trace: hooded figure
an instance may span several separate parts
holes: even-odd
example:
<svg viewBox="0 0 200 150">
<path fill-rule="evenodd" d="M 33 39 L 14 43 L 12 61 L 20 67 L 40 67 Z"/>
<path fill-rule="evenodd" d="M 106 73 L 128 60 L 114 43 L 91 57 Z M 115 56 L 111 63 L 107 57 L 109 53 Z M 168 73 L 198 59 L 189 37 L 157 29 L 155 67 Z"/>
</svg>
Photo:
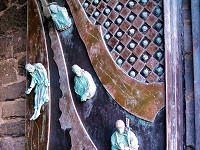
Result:
<svg viewBox="0 0 200 150">
<path fill-rule="evenodd" d="M 72 24 L 72 22 L 68 15 L 68 13 L 66 9 L 66 8 L 58 6 L 56 3 L 51 3 L 53 4 L 50 4 L 49 8 L 50 8 L 52 20 L 53 20 L 56 26 L 56 29 L 60 31 L 62 31 L 68 29 Z"/>
<path fill-rule="evenodd" d="M 49 91 L 48 93 L 49 82 L 47 77 L 47 73 L 45 68 L 44 67 L 41 63 L 36 63 L 32 65 L 31 64 L 27 64 L 25 67 L 26 70 L 31 74 L 32 78 L 30 86 L 26 92 L 24 93 L 29 94 L 35 86 L 35 96 L 34 101 L 35 99 L 34 113 L 30 120 L 34 120 L 38 118 L 39 117 L 41 108 L 43 104 L 49 101 Z"/>
<path fill-rule="evenodd" d="M 89 73 L 83 69 L 82 69 L 77 65 L 73 65 L 72 68 L 72 70 L 76 75 L 74 79 L 75 84 L 74 88 L 76 93 L 81 96 L 81 101 L 86 101 L 88 99 L 92 98 L 94 95 L 96 91 L 96 86 L 90 73 Z"/>
</svg>

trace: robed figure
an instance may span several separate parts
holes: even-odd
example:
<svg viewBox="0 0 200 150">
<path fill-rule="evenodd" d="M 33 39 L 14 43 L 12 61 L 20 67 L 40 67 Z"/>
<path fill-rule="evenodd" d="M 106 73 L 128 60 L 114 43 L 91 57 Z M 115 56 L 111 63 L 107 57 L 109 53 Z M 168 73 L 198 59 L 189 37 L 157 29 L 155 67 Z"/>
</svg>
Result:
<svg viewBox="0 0 200 150">
<path fill-rule="evenodd" d="M 114 150 L 138 150 L 139 145 L 138 144 L 138 140 L 134 133 L 132 132 L 130 127 L 125 127 L 125 125 L 123 121 L 122 120 L 118 120 L 117 119 L 116 124 L 117 131 L 114 132 L 111 137 L 111 149 Z"/>
<path fill-rule="evenodd" d="M 48 4 L 50 5 L 49 8 L 51 12 L 51 15 L 52 19 L 54 22 L 57 30 L 62 31 L 68 29 L 72 24 L 72 23 L 71 19 L 70 19 L 67 11 L 65 7 L 62 7 L 58 6 L 55 2 L 53 3 Z"/>
<path fill-rule="evenodd" d="M 50 85 L 47 77 L 47 73 L 45 68 L 44 67 L 41 63 L 36 63 L 32 65 L 31 64 L 27 64 L 25 67 L 26 70 L 31 74 L 32 78 L 30 86 L 26 92 L 24 93 L 29 94 L 35 86 L 35 96 L 34 100 L 35 102 L 34 109 L 34 113 L 30 120 L 34 120 L 38 118 L 39 117 L 41 108 L 43 104 L 49 101 L 49 94 L 48 89 L 49 85 Z"/>
<path fill-rule="evenodd" d="M 83 69 L 82 69 L 77 65 L 76 64 L 72 66 L 72 71 L 77 75 L 74 78 L 74 85 L 75 83 L 74 88 L 76 93 L 81 96 L 81 101 L 86 101 L 87 99 L 91 99 L 95 94 L 96 90 L 96 86 L 92 77 L 91 74 Z"/>
</svg>

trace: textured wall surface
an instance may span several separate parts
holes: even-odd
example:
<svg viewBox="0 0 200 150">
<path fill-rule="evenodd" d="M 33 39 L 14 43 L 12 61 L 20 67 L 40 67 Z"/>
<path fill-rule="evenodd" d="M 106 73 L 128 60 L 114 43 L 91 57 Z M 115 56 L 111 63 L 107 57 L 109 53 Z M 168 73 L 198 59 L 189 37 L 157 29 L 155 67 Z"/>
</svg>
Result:
<svg viewBox="0 0 200 150">
<path fill-rule="evenodd" d="M 26 83 L 25 72 L 24 67 L 26 60 L 26 43 L 27 9 L 27 0 L 0 0 L 0 149 L 5 150 L 20 150 L 24 149 L 25 137 L 25 94 L 24 94 Z M 194 136 L 194 108 L 193 85 L 192 54 L 191 25 L 190 0 L 183 0 L 184 22 L 185 61 L 185 90 L 186 108 L 186 131 L 187 135 L 186 140 L 187 149 L 191 150 L 194 149 Z"/>
<path fill-rule="evenodd" d="M 27 4 L 26 0 L 1 0 L 0 3 L 0 150 L 23 150 L 25 141 L 25 95 L 24 93 L 26 85 L 26 79 L 24 67 L 26 60 L 26 46 L 27 10 Z"/>
</svg>

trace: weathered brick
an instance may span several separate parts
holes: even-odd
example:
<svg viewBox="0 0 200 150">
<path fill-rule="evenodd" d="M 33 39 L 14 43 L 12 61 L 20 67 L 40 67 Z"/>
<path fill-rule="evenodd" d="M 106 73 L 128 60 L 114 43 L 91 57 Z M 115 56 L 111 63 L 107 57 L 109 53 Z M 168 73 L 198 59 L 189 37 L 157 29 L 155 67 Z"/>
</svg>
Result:
<svg viewBox="0 0 200 150">
<path fill-rule="evenodd" d="M 14 54 L 22 52 L 25 52 L 26 50 L 26 29 L 27 28 L 23 27 L 17 32 L 13 33 L 13 52 Z"/>
<path fill-rule="evenodd" d="M 17 8 L 16 6 L 11 7 L 6 11 L 5 11 L 1 17 L 1 20 L 2 24 L 0 24 L 0 28 L 1 32 L 0 36 L 3 35 L 4 35 L 8 33 L 13 33 L 17 31 L 21 30 L 22 27 L 26 27 L 27 22 L 26 18 L 27 14 L 26 4 L 25 6 L 21 5 L 22 6 Z"/>
<path fill-rule="evenodd" d="M 0 125 L 0 136 L 2 136 L 6 135 L 15 137 L 16 136 L 24 136 L 25 134 L 25 120 L 15 121 L 17 120 L 10 120 Z"/>
<path fill-rule="evenodd" d="M 14 138 L 10 137 L 3 137 L 5 138 L 0 138 L 0 149 L 3 150 L 24 150 L 25 148 L 25 137 L 18 137 Z"/>
<path fill-rule="evenodd" d="M 17 81 L 17 73 L 22 76 L 26 75 L 25 74 L 24 67 L 25 61 L 25 57 L 20 55 L 22 51 L 25 55 L 26 47 L 26 42 L 27 10 L 27 0 L 14 1 L 14 0 L 9 1 L 7 0 L 0 0 L 0 11 L 7 9 L 6 11 L 0 13 L 0 73 L 0 116 L 6 118 L 4 120 L 0 118 L 0 136 L 4 136 L 0 138 L 0 150 L 21 150 L 25 149 L 25 137 L 14 137 L 17 136 L 25 136 L 25 123 L 24 118 L 7 119 L 10 117 L 17 116 L 15 117 L 25 116 L 25 100 L 21 99 L 16 100 L 12 101 L 1 102 L 7 100 L 12 100 L 17 98 L 24 97 L 25 88 L 26 84 L 25 81 L 13 84 L 12 83 Z M 9 86 L 4 85 L 9 83 Z M 6 136 L 13 136 L 11 137 L 4 137 Z M 13 59 L 14 56 L 17 59 Z M 15 5 L 12 4 L 15 3 Z"/>
<path fill-rule="evenodd" d="M 20 4 L 16 7 L 17 6 L 11 4 L 15 1 L 9 1 L 12 3 L 10 3 L 5 0 L 0 0 L 3 2 L 0 2 L 0 10 L 4 10 L 7 9 L 6 11 L 2 12 L 1 11 L 0 29 L 0 60 L 3 59 L 11 58 L 13 55 L 13 54 L 21 52 L 26 50 L 26 34 L 27 18 L 27 14 L 26 9 L 27 5 L 26 0 L 24 0 L 16 1 L 15 4 L 18 2 Z"/>
<path fill-rule="evenodd" d="M 0 81 L 0 85 L 5 84 L 12 82 L 15 82 L 17 79 L 17 73 L 15 69 L 15 65 L 16 67 L 15 62 L 16 64 L 15 59 L 10 59 L 8 60 L 7 60 L 0 62 L 0 74 L 1 76 Z"/>
<path fill-rule="evenodd" d="M 20 97 L 23 97 L 25 95 L 24 91 L 25 93 L 26 86 L 26 82 L 24 81 L 22 82 L 13 84 L 6 87 L 0 89 L 0 101 L 11 100 L 16 99 Z"/>
<path fill-rule="evenodd" d="M 7 8 L 6 4 L 7 4 L 6 0 L 1 0 L 0 5 L 0 11 L 5 10 Z"/>
<path fill-rule="evenodd" d="M 7 8 L 7 10 L 1 13 L 0 27 L 0 60 L 9 58 L 13 57 L 13 54 L 26 51 L 26 33 L 27 19 L 26 6 L 27 8 L 26 1 L 27 0 L 20 0 L 19 3 L 18 8 L 17 6 L 11 4 L 15 1 L 10 1 L 11 3 L 5 0 L 2 0 L 2 2 L 0 2 L 0 10 L 3 10 Z M 15 5 L 17 1 L 18 2 L 17 0 L 15 3 Z"/>
<path fill-rule="evenodd" d="M 19 75 L 24 76 L 26 76 L 25 63 L 26 65 L 26 56 L 22 57 L 18 62 L 18 71 Z"/>
<path fill-rule="evenodd" d="M 0 42 L 1 40 L 0 45 L 0 60 L 5 59 L 12 58 L 13 56 L 13 41 L 12 43 L 13 39 L 11 34 L 11 36 L 8 35 L 6 36 L 7 35 L 0 37 Z"/>
<path fill-rule="evenodd" d="M 3 102 L 1 104 L 2 112 L 2 116 L 3 118 L 14 117 L 25 117 L 25 101 L 24 99 L 20 99 L 20 100 L 11 101 Z"/>
</svg>

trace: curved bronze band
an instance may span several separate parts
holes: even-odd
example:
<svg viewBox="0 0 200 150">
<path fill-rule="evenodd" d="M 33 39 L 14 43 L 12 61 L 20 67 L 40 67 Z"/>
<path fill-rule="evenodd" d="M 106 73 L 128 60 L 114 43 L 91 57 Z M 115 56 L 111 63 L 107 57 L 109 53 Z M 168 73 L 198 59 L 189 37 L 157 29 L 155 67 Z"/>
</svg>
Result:
<svg viewBox="0 0 200 150">
<path fill-rule="evenodd" d="M 115 63 L 112 59 L 106 47 L 101 34 L 101 30 L 100 26 L 98 26 L 91 24 L 86 15 L 79 1 L 77 0 L 66 0 L 69 6 L 71 11 L 79 33 L 86 47 L 92 64 L 100 80 L 108 92 L 116 102 L 129 112 L 134 115 L 148 121 L 153 121 L 158 111 L 164 107 L 164 100 L 165 94 L 164 87 L 164 83 L 156 83 L 152 84 L 148 83 L 142 83 L 133 79 L 123 72 Z"/>
<path fill-rule="evenodd" d="M 39 9 L 36 0 L 30 0 L 32 1 L 28 1 L 28 23 L 27 44 L 27 63 L 31 63 L 31 64 L 39 62 L 43 64 L 47 71 L 49 77 L 50 76 L 49 67 L 48 56 L 47 47 L 44 29 L 42 22 L 40 10 Z M 51 119 L 49 114 L 50 112 L 50 108 L 51 100 L 47 103 L 44 106 L 38 119 L 34 120 L 35 121 L 30 121 L 30 119 L 34 112 L 34 92 L 30 93 L 32 94 L 26 96 L 26 141 L 25 145 L 26 149 L 48 149 L 49 141 L 48 141 L 50 125 L 50 119 Z M 30 82 L 29 77 L 26 82 Z"/>
<path fill-rule="evenodd" d="M 67 68 L 64 57 L 63 51 L 59 37 L 58 33 L 52 23 L 51 23 L 49 27 L 49 34 L 52 42 L 51 46 L 54 54 L 54 59 L 58 67 L 60 79 L 59 80 L 60 84 L 60 88 L 62 92 L 62 96 L 59 101 L 59 105 L 60 109 L 62 112 L 61 116 L 59 119 L 61 126 L 61 128 L 65 130 L 70 127 L 70 133 L 72 145 L 72 150 L 83 149 L 89 149 L 93 150 L 97 149 L 87 133 L 80 119 L 77 111 L 75 107 L 71 93 L 68 76 Z"/>
</svg>

